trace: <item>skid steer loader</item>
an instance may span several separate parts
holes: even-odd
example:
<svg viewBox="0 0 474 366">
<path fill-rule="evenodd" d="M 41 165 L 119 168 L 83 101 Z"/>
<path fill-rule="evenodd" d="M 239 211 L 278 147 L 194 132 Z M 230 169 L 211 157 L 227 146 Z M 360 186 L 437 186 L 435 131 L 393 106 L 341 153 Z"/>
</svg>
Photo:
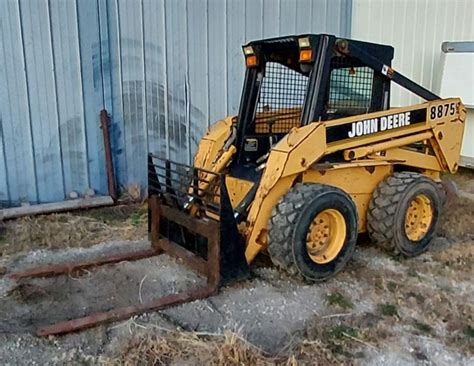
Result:
<svg viewBox="0 0 474 366">
<path fill-rule="evenodd" d="M 445 194 L 440 179 L 440 172 L 457 172 L 466 111 L 459 98 L 442 99 L 391 68 L 394 49 L 389 46 L 338 38 L 334 36 L 309 34 L 253 41 L 243 47 L 246 72 L 238 115 L 227 117 L 212 125 L 199 143 L 192 167 L 152 154 L 148 155 L 149 224 L 152 246 L 150 252 L 136 254 L 137 258 L 166 252 L 177 257 L 207 277 L 207 286 L 159 299 L 152 303 L 110 311 L 58 324 L 41 330 L 39 334 L 57 334 L 215 294 L 221 284 L 249 275 L 249 265 L 259 253 L 267 253 L 277 267 L 312 282 L 327 280 L 343 269 L 353 254 L 359 233 L 366 232 L 375 243 L 391 253 L 414 257 L 427 249 L 435 232 Z M 390 93 L 392 81 L 425 99 L 426 103 L 390 110 Z M 17 278 L 50 273 L 52 268 L 16 275 Z"/>
</svg>

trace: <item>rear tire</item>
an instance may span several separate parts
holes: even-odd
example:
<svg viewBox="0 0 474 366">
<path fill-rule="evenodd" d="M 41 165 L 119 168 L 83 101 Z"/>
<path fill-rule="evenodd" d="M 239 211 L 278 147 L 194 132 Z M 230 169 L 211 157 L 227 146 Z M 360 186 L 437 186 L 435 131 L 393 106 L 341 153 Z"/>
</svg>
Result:
<svg viewBox="0 0 474 366">
<path fill-rule="evenodd" d="M 367 230 L 371 240 L 388 252 L 394 255 L 402 254 L 408 257 L 414 257 L 427 250 L 434 235 L 442 205 L 442 199 L 437 184 L 429 178 L 418 173 L 410 172 L 397 172 L 382 181 L 374 192 L 367 213 Z"/>
<path fill-rule="evenodd" d="M 335 187 L 319 184 L 297 184 L 286 193 L 274 208 L 269 224 L 269 241 L 268 250 L 273 263 L 293 275 L 300 274 L 307 280 L 314 282 L 327 280 L 343 269 L 346 264 L 352 256 L 355 248 L 358 233 L 357 220 L 357 209 L 349 195 Z"/>
</svg>

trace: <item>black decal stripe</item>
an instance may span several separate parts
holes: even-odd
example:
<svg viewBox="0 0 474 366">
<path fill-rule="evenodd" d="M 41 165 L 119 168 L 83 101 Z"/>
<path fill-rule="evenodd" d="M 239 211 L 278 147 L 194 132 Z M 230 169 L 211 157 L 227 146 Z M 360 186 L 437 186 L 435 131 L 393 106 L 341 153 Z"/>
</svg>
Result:
<svg viewBox="0 0 474 366">
<path fill-rule="evenodd" d="M 353 130 L 352 129 L 352 123 L 355 123 L 353 122 L 347 124 L 331 127 L 326 129 L 326 142 L 329 143 L 346 139 L 348 138 L 348 133 Z"/>
<path fill-rule="evenodd" d="M 410 124 L 414 124 L 424 122 L 426 121 L 426 115 L 427 111 L 425 107 L 424 109 L 420 109 L 412 111 L 411 110 L 410 120 Z"/>
</svg>

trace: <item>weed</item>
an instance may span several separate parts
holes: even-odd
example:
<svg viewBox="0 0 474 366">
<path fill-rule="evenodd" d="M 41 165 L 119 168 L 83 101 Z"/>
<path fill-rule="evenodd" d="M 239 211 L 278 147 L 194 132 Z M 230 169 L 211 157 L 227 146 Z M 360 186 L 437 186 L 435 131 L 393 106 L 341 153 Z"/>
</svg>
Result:
<svg viewBox="0 0 474 366">
<path fill-rule="evenodd" d="M 327 301 L 329 305 L 335 305 L 340 307 L 344 309 L 352 309 L 354 306 L 352 302 L 347 298 L 339 292 L 335 292 L 328 295 L 327 296 Z"/>
<path fill-rule="evenodd" d="M 358 333 L 356 329 L 346 325 L 342 324 L 338 325 L 337 325 L 330 328 L 329 329 L 327 333 L 330 338 L 335 339 L 343 339 L 347 337 L 348 336 L 353 337 L 357 337 Z"/>
<path fill-rule="evenodd" d="M 429 334 L 433 331 L 432 327 L 425 323 L 421 322 L 415 320 L 413 324 L 414 327 L 418 330 L 423 333 Z"/>
<path fill-rule="evenodd" d="M 384 289 L 383 283 L 383 279 L 379 276 L 377 276 L 374 281 L 374 285 L 377 289 L 382 290 Z"/>
<path fill-rule="evenodd" d="M 473 327 L 469 325 L 467 326 L 466 326 L 465 330 L 465 334 L 470 338 L 474 338 L 474 327 Z"/>
<path fill-rule="evenodd" d="M 379 304 L 378 307 L 379 312 L 384 316 L 394 316 L 398 317 L 398 309 L 396 305 L 388 303 L 382 303 L 384 304 Z"/>
<path fill-rule="evenodd" d="M 143 221 L 143 217 L 137 212 L 135 212 L 130 216 L 131 224 L 136 227 L 140 225 Z"/>
<path fill-rule="evenodd" d="M 389 291 L 391 292 L 395 292 L 397 290 L 398 286 L 398 284 L 396 282 L 392 281 L 388 281 L 386 286 Z"/>
<path fill-rule="evenodd" d="M 413 292 L 411 291 L 406 294 L 407 299 L 408 298 L 411 297 L 415 299 L 418 305 L 422 306 L 424 304 L 426 299 L 425 298 L 422 294 L 418 292 Z"/>
<path fill-rule="evenodd" d="M 409 267 L 406 273 L 408 273 L 406 274 L 412 277 L 420 278 L 419 274 L 418 273 L 413 267 Z"/>
</svg>

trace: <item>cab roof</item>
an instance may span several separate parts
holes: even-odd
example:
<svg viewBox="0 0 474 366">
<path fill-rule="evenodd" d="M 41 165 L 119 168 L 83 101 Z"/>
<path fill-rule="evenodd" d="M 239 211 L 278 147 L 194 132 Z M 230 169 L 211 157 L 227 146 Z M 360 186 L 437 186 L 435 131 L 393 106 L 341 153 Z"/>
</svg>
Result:
<svg viewBox="0 0 474 366">
<path fill-rule="evenodd" d="M 337 39 L 342 39 L 353 44 L 358 47 L 363 49 L 370 54 L 384 62 L 385 64 L 390 65 L 394 55 L 394 48 L 391 46 L 374 43 L 355 40 L 328 34 L 302 34 L 300 35 L 292 35 L 265 39 L 252 41 L 243 46 L 244 47 L 252 46 L 256 53 L 261 53 L 265 55 L 270 55 L 273 53 L 287 53 L 299 52 L 298 39 L 308 37 L 310 41 L 311 47 L 314 51 L 322 37 L 328 37 L 333 41 L 328 43 L 333 45 Z"/>
</svg>

